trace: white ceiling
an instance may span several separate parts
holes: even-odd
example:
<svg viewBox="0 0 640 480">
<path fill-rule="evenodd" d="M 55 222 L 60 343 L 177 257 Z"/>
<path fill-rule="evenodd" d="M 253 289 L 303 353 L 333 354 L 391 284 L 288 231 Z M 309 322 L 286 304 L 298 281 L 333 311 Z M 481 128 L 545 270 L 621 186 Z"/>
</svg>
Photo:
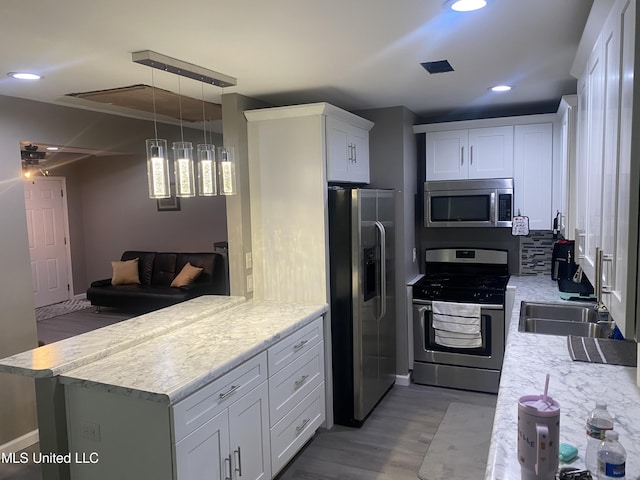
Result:
<svg viewBox="0 0 640 480">
<path fill-rule="evenodd" d="M 262 99 L 275 105 L 327 101 L 350 111 L 403 105 L 424 118 L 467 109 L 496 110 L 557 102 L 563 94 L 575 93 L 575 80 L 569 72 L 593 0 L 489 0 L 486 9 L 469 13 L 457 13 L 444 8 L 444 0 L 189 0 L 179 1 L 94 0 L 3 0 L 0 16 L 0 94 L 59 104 L 85 106 L 65 93 L 115 88 L 142 83 L 151 84 L 151 68 L 131 62 L 132 51 L 151 50 L 238 78 L 238 85 L 224 90 Z M 430 76 L 419 63 L 447 59 L 456 71 Z M 155 70 L 155 86 L 178 92 L 178 76 Z M 17 81 L 4 73 L 21 70 L 36 71 L 45 77 L 36 82 Z M 181 79 L 181 93 L 201 99 L 202 85 L 195 80 Z M 221 87 L 205 86 L 205 100 L 220 102 Z M 487 91 L 489 86 L 505 83 L 514 85 L 512 92 L 497 94 Z"/>
</svg>

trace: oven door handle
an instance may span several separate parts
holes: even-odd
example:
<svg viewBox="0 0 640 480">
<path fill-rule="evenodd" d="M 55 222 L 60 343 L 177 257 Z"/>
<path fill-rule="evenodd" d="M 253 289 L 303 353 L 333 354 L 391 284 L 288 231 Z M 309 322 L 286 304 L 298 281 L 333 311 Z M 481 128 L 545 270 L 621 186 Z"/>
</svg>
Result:
<svg viewBox="0 0 640 480">
<path fill-rule="evenodd" d="M 386 315 L 387 305 L 386 268 L 386 230 L 384 226 L 381 222 L 376 220 L 374 223 L 379 233 L 380 249 L 381 254 L 380 263 L 380 289 L 381 301 L 380 312 L 378 320 L 380 320 Z"/>
<path fill-rule="evenodd" d="M 420 313 L 424 312 L 425 310 L 430 311 L 432 310 L 432 300 L 427 300 L 413 299 L 413 303 Z M 504 306 L 501 304 L 480 304 L 482 310 L 504 310 Z"/>
</svg>

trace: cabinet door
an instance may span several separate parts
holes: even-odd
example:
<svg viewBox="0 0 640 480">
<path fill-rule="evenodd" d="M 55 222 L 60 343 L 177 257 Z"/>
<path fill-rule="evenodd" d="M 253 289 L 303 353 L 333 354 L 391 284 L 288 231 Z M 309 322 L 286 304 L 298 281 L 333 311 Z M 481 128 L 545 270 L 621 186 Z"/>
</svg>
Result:
<svg viewBox="0 0 640 480">
<path fill-rule="evenodd" d="M 631 229 L 631 188 L 638 185 L 638 180 L 632 181 L 631 167 L 633 84 L 635 36 L 635 17 L 636 1 L 618 2 L 610 21 L 604 27 L 603 46 L 606 58 L 606 74 L 604 150 L 603 207 L 602 241 L 603 259 L 602 272 L 603 300 L 616 324 L 627 338 L 635 339 L 635 270 L 631 265 L 635 264 L 636 250 L 637 234 L 629 235 L 637 229 Z"/>
<path fill-rule="evenodd" d="M 265 480 L 271 478 L 271 468 L 269 426 L 268 384 L 264 382 L 229 407 L 229 441 L 233 463 L 233 479 L 254 480 Z"/>
<path fill-rule="evenodd" d="M 515 126 L 514 155 L 514 194 L 515 198 L 514 207 L 515 212 L 529 217 L 529 226 L 531 230 L 549 230 L 552 226 L 552 214 L 551 210 L 552 194 L 552 159 L 553 152 L 552 143 L 553 127 L 551 123 L 543 124 L 519 125 Z"/>
<path fill-rule="evenodd" d="M 601 247 L 602 190 L 603 164 L 603 153 L 605 88 L 604 79 L 604 64 L 602 54 L 602 38 L 600 37 L 588 61 L 586 85 L 587 104 L 586 119 L 586 164 L 587 170 L 586 174 L 587 188 L 586 197 L 582 200 L 586 201 L 586 209 L 584 247 L 584 258 L 581 264 L 585 273 L 594 286 L 595 280 L 596 249 Z"/>
<path fill-rule="evenodd" d="M 576 188 L 575 197 L 575 232 L 574 236 L 575 244 L 575 256 L 576 262 L 582 266 L 584 264 L 585 252 L 586 222 L 587 207 L 586 203 L 586 199 L 588 195 L 587 182 L 587 158 L 586 153 L 587 147 L 586 142 L 587 136 L 587 118 L 588 100 L 586 84 L 586 75 L 582 75 L 578 82 L 578 89 L 577 93 L 578 97 L 577 114 L 576 163 L 575 184 Z"/>
<path fill-rule="evenodd" d="M 369 183 L 369 136 L 368 132 L 343 121 L 327 116 L 326 121 L 327 161 L 327 181 L 335 182 Z"/>
<path fill-rule="evenodd" d="M 513 169 L 514 159 L 513 155 L 514 137 L 514 131 L 512 126 L 505 126 L 501 127 L 493 127 L 470 129 L 468 134 L 469 144 L 469 178 L 473 179 L 494 178 L 509 178 L 513 176 Z"/>
<path fill-rule="evenodd" d="M 231 467 L 230 463 L 228 414 L 225 410 L 177 443 L 175 447 L 176 480 L 197 480 L 206 479 L 220 480 L 228 478 Z"/>
<path fill-rule="evenodd" d="M 349 136 L 349 124 L 327 116 L 326 121 L 327 164 L 327 181 L 344 181 L 349 175 L 349 171 L 348 166 L 350 149 L 348 140 Z"/>
<path fill-rule="evenodd" d="M 426 181 L 441 180 L 447 180 L 468 179 L 468 130 L 454 130 L 452 131 L 430 132 L 426 134 Z"/>
<path fill-rule="evenodd" d="M 360 183 L 369 183 L 370 179 L 369 144 L 369 132 L 351 125 L 349 140 L 351 151 L 351 159 L 348 164 L 349 174 L 349 178 L 351 182 Z"/>
</svg>

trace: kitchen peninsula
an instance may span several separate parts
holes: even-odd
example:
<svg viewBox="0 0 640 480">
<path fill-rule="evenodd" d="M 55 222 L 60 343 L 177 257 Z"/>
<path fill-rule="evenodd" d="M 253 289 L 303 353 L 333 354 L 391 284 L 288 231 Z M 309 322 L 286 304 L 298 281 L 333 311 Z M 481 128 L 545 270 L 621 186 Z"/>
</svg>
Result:
<svg viewBox="0 0 640 480">
<path fill-rule="evenodd" d="M 518 326 L 521 301 L 563 302 L 559 296 L 556 283 L 547 275 L 534 276 L 512 276 L 509 285 L 517 290 L 511 318 L 497 403 L 485 480 L 510 480 L 520 478 L 520 467 L 517 456 L 517 404 L 519 396 L 543 393 L 546 374 L 550 373 L 549 395 L 559 402 L 561 410 L 560 427 L 560 442 L 577 446 L 580 455 L 573 463 L 559 465 L 584 468 L 584 454 L 586 447 L 585 421 L 590 411 L 594 408 L 596 400 L 605 401 L 615 419 L 614 429 L 619 432 L 620 440 L 627 452 L 626 479 L 636 479 L 640 474 L 640 390 L 636 384 L 636 368 L 629 367 L 571 361 L 567 346 L 567 337 L 519 332 Z"/>
<path fill-rule="evenodd" d="M 93 332 L 92 339 L 101 345 L 102 353 L 88 358 L 64 349 L 82 343 L 79 336 L 76 344 L 50 345 L 48 350 L 57 349 L 62 361 L 57 363 L 50 354 L 46 362 L 39 362 L 37 350 L 0 360 L 0 371 L 34 376 L 53 375 L 64 386 L 68 440 L 67 453 L 94 460 L 66 465 L 72 479 L 143 478 L 170 479 L 201 478 L 204 470 L 223 478 L 239 468 L 245 478 L 269 478 L 284 466 L 325 420 L 323 319 L 328 305 L 298 305 L 256 300 L 247 301 L 225 297 L 232 303 L 150 337 L 107 351 L 110 342 L 100 339 L 100 332 L 119 338 L 115 327 L 130 329 L 128 322 L 140 322 L 139 318 Z M 188 312 L 200 299 L 169 307 L 176 314 L 181 304 Z M 164 309 L 145 315 L 147 321 L 167 315 Z"/>
</svg>

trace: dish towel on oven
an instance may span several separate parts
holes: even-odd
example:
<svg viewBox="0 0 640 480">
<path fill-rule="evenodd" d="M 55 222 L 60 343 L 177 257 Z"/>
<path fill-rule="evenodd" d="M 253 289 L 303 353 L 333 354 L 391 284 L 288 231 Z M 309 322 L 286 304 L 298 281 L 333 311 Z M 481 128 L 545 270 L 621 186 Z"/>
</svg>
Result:
<svg viewBox="0 0 640 480">
<path fill-rule="evenodd" d="M 477 348 L 482 346 L 482 337 L 480 325 L 481 316 L 480 305 L 476 304 L 458 303 L 432 301 L 432 325 L 435 332 L 435 342 L 440 345 L 453 348 Z"/>
</svg>

